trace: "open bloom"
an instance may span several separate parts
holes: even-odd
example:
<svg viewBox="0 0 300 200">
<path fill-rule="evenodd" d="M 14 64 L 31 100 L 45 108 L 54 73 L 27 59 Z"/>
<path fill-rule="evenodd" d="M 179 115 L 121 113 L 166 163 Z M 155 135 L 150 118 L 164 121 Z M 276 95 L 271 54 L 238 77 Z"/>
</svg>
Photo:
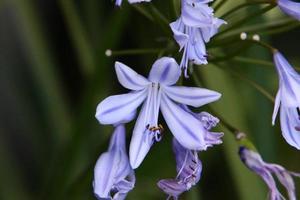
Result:
<svg viewBox="0 0 300 200">
<path fill-rule="evenodd" d="M 292 17 L 297 18 L 295 19 L 300 20 L 300 4 L 299 2 L 295 2 L 290 0 L 278 0 L 277 2 L 280 9 L 285 13 L 291 16 Z"/>
<path fill-rule="evenodd" d="M 132 4 L 133 3 L 147 2 L 150 2 L 152 0 L 128 0 L 128 2 Z M 116 0 L 115 4 L 118 6 L 120 6 L 122 4 L 122 0 Z"/>
<path fill-rule="evenodd" d="M 96 117 L 101 124 L 116 124 L 128 119 L 134 114 L 138 106 L 143 103 L 142 108 L 138 117 L 134 128 L 130 146 L 130 162 L 133 168 L 137 168 L 141 163 L 155 141 L 160 141 L 163 128 L 161 124 L 158 123 L 159 111 L 160 110 L 170 130 L 181 145 L 188 149 L 195 150 L 205 150 L 210 144 L 206 142 L 206 130 L 202 124 L 191 114 L 175 103 L 176 102 L 181 104 L 199 107 L 205 104 L 215 101 L 222 96 L 214 91 L 192 87 L 174 86 L 180 76 L 181 72 L 180 67 L 173 58 L 164 57 L 159 59 L 154 63 L 147 79 L 133 71 L 132 69 L 122 63 L 116 62 L 115 67 L 119 82 L 126 88 L 132 90 L 130 93 L 108 97 L 99 104 L 97 108 Z"/>
<path fill-rule="evenodd" d="M 280 120 L 281 128 L 283 136 L 287 142 L 295 148 L 300 149 L 300 112 L 299 108 L 300 104 L 300 76 L 282 55 L 281 53 L 275 51 L 274 56 L 274 60 L 276 68 L 278 73 L 279 79 L 279 89 L 276 97 L 273 115 L 273 126 L 280 106 Z"/>
<path fill-rule="evenodd" d="M 271 164 L 264 162 L 260 155 L 256 152 L 249 149 L 243 146 L 241 146 L 239 152 L 241 160 L 242 160 L 247 167 L 261 177 L 267 185 L 269 189 L 270 193 L 269 194 L 269 199 L 272 200 L 278 200 L 285 199 L 281 193 L 279 191 L 276 185 L 276 181 L 272 175 L 273 174 L 277 177 L 280 183 L 284 186 L 288 193 L 289 199 L 292 200 L 296 200 L 295 187 L 294 180 L 293 182 L 292 176 L 297 176 L 298 178 L 300 174 L 288 171 L 286 169 L 279 165 L 275 164 Z"/>
<path fill-rule="evenodd" d="M 191 150 L 189 150 L 180 145 L 176 139 L 173 139 L 173 150 L 175 154 L 176 160 L 176 167 L 177 175 L 175 179 L 163 179 L 158 182 L 158 187 L 162 189 L 169 197 L 173 197 L 174 199 L 178 199 L 178 196 L 184 192 L 187 191 L 193 186 L 200 180 L 202 169 L 202 164 L 197 154 L 197 151 Z"/>
<path fill-rule="evenodd" d="M 111 138 L 111 139 L 108 151 L 102 154 L 99 158 L 96 164 L 94 171 L 94 180 L 93 184 L 95 197 L 100 200 L 106 200 L 110 199 L 117 200 L 123 200 L 126 196 L 129 191 L 133 189 L 135 182 L 135 177 L 134 172 L 130 165 L 126 152 L 125 135 L 125 129 L 123 125 L 118 125 L 115 130 Z"/>
<path fill-rule="evenodd" d="M 212 0 L 182 0 L 181 17 L 174 22 L 170 24 L 172 30 L 176 41 L 180 47 L 180 52 L 183 48 L 183 55 L 182 60 L 180 66 L 185 69 L 185 76 L 188 77 L 187 72 L 188 62 L 191 61 L 195 64 L 199 65 L 202 64 L 207 64 L 207 55 L 205 43 L 209 42 L 211 38 L 217 33 L 220 26 L 226 22 L 220 19 L 214 17 L 213 9 L 208 6 L 208 3 Z"/>
</svg>

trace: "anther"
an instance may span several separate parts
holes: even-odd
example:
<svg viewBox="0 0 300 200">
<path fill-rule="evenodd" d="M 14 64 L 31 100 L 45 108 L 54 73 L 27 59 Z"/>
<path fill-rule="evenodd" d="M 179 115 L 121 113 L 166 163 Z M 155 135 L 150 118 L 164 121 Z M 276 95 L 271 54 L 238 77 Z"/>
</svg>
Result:
<svg viewBox="0 0 300 200">
<path fill-rule="evenodd" d="M 192 158 L 192 162 L 196 164 L 197 162 L 193 159 Z"/>
</svg>

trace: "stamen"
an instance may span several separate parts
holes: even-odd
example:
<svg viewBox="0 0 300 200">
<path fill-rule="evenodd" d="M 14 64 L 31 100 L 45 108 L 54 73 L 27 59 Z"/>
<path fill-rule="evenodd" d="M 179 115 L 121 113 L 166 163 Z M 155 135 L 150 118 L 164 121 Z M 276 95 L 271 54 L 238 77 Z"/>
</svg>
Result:
<svg viewBox="0 0 300 200">
<path fill-rule="evenodd" d="M 300 110 L 298 106 L 296 109 L 297 111 L 299 121 L 300 119 Z M 300 126 L 296 126 L 294 127 L 296 131 L 300 132 Z"/>
</svg>

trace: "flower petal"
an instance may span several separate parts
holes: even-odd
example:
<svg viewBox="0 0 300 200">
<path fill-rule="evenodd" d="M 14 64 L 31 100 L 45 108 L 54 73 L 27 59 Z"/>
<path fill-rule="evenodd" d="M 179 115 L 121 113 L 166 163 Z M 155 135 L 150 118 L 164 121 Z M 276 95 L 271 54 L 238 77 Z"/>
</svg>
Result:
<svg viewBox="0 0 300 200">
<path fill-rule="evenodd" d="M 116 149 L 124 150 L 126 153 L 126 141 L 125 134 L 126 136 L 125 128 L 123 124 L 119 125 L 115 128 L 115 129 L 112 136 L 111 135 L 110 144 L 108 150 L 113 150 L 113 148 L 118 148 Z"/>
<path fill-rule="evenodd" d="M 199 107 L 217 100 L 221 97 L 221 94 L 217 92 L 210 90 L 201 88 L 189 87 L 177 86 L 174 86 L 170 87 L 164 87 L 164 90 L 168 97 L 175 101 L 179 103 L 196 107 Z"/>
<path fill-rule="evenodd" d="M 150 82 L 145 78 L 137 73 L 127 66 L 119 62 L 116 62 L 115 64 L 115 68 L 117 75 L 119 81 L 122 85 L 124 87 L 131 90 L 141 90 L 145 88 Z"/>
<path fill-rule="evenodd" d="M 110 196 L 110 190 L 111 190 L 114 183 L 114 177 L 118 170 L 118 163 L 120 159 L 120 155 L 121 156 L 119 151 L 111 151 L 109 152 L 103 153 L 99 158 L 96 164 L 94 171 L 94 182 L 93 184 L 94 188 L 94 192 L 98 197 L 103 198 L 109 198 Z"/>
<path fill-rule="evenodd" d="M 168 97 L 163 94 L 162 97 L 161 107 L 160 107 L 165 120 L 169 128 L 175 137 L 181 145 L 188 149 L 193 150 L 205 150 L 207 146 L 204 139 L 205 133 L 206 131 L 200 122 L 192 115 L 185 111 L 177 105 L 171 101 Z"/>
<path fill-rule="evenodd" d="M 272 117 L 272 125 L 276 124 L 275 123 L 276 118 L 279 110 L 281 99 L 281 94 L 280 89 L 277 94 L 275 99 L 275 103 Z"/>
<path fill-rule="evenodd" d="M 184 47 L 186 45 L 187 45 L 189 38 L 189 36 L 188 35 L 184 33 L 185 25 L 183 23 L 181 18 L 180 18 L 174 22 L 170 23 L 170 26 L 173 32 L 174 36 L 174 38 L 179 45 L 180 47 L 180 52 Z"/>
<path fill-rule="evenodd" d="M 186 187 L 187 186 L 183 183 L 180 183 L 180 182 L 174 179 L 165 179 L 161 180 L 157 183 L 158 187 L 162 190 L 168 195 L 174 197 L 176 200 L 179 195 L 187 190 Z"/>
<path fill-rule="evenodd" d="M 300 20 L 300 4 L 299 2 L 295 2 L 288 0 L 278 0 L 278 2 L 277 2 L 280 9 L 285 13 L 297 19 L 298 20 Z"/>
<path fill-rule="evenodd" d="M 281 98 L 281 104 L 285 106 L 294 107 L 295 107 L 299 106 L 300 98 L 300 93 L 297 91 L 300 91 L 300 76 L 293 68 L 284 57 L 281 53 L 277 52 L 275 53 L 274 54 L 274 61 L 279 77 L 280 82 Z"/>
<path fill-rule="evenodd" d="M 130 121 L 134 117 L 134 113 L 136 109 L 144 100 L 147 94 L 147 90 L 146 89 L 138 92 L 134 92 L 126 94 L 111 96 L 105 99 L 98 105 L 96 113 L 96 117 L 101 124 L 113 124 L 124 123 Z"/>
<path fill-rule="evenodd" d="M 136 169 L 141 163 L 142 162 L 149 151 L 153 143 L 153 135 L 151 135 L 149 131 L 146 127 L 147 127 L 147 108 L 148 110 L 147 100 L 144 104 L 136 122 L 133 132 L 130 145 L 129 152 L 130 163 L 133 169 Z"/>
<path fill-rule="evenodd" d="M 282 105 L 281 104 L 280 115 L 280 120 L 281 128 L 283 136 L 287 142 L 288 143 L 292 146 L 300 150 L 300 133 L 299 129 L 300 125 L 300 121 L 296 108 L 289 108 Z"/>
<path fill-rule="evenodd" d="M 201 2 L 197 1 L 186 0 L 182 1 L 182 15 L 181 13 L 182 19 L 185 25 L 193 27 L 203 27 L 208 26 L 212 23 L 213 9 L 208 6 L 208 1 Z"/>
<path fill-rule="evenodd" d="M 275 174 L 282 185 L 284 186 L 288 193 L 289 197 L 290 200 L 296 200 L 295 187 L 295 185 L 291 174 L 281 166 L 276 164 L 267 164 L 266 166 L 271 172 L 275 173 Z"/>
<path fill-rule="evenodd" d="M 158 83 L 165 85 L 172 85 L 176 83 L 180 76 L 181 72 L 180 68 L 175 59 L 168 57 L 163 57 L 159 59 L 158 59 L 153 65 L 148 78 L 151 82 Z"/>
</svg>

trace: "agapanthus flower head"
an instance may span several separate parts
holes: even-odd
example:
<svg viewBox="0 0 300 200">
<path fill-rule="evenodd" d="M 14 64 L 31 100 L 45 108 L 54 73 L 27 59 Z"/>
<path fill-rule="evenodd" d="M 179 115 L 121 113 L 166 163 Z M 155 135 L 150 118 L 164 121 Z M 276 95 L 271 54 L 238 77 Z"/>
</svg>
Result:
<svg viewBox="0 0 300 200">
<path fill-rule="evenodd" d="M 279 7 L 283 12 L 292 17 L 298 20 L 300 20 L 300 3 L 298 2 L 297 2 L 290 0 L 278 0 L 277 3 Z"/>
<path fill-rule="evenodd" d="M 180 145 L 176 139 L 174 137 L 173 142 L 173 150 L 175 154 L 176 160 L 176 167 L 177 175 L 175 179 L 164 179 L 160 180 L 157 184 L 159 188 L 163 190 L 169 197 L 168 198 L 172 197 L 175 199 L 177 199 L 179 195 L 186 191 L 187 191 L 199 181 L 201 176 L 202 168 L 202 164 L 198 156 L 197 151 L 191 150 L 189 150 Z"/>
<path fill-rule="evenodd" d="M 278 73 L 279 79 L 279 89 L 276 97 L 273 115 L 272 121 L 273 125 L 274 125 L 277 114 L 280 107 L 280 120 L 281 128 L 283 136 L 287 142 L 295 148 L 300 149 L 300 109 L 299 111 L 300 103 L 300 76 L 288 62 L 279 51 L 274 53 L 274 62 Z"/>
<path fill-rule="evenodd" d="M 111 199 L 114 200 L 122 200 L 126 197 L 128 192 L 133 189 L 135 182 L 135 175 L 133 170 L 130 165 L 128 157 L 126 152 L 125 135 L 125 130 L 124 125 L 118 125 L 115 130 L 111 138 L 110 144 L 107 152 L 103 153 L 99 158 L 96 164 L 94 171 L 94 179 L 93 183 L 94 193 L 98 200 L 104 200 Z"/>
<path fill-rule="evenodd" d="M 150 0 L 128 0 L 128 2 L 132 4 L 133 3 L 148 2 L 152 1 Z M 121 6 L 122 2 L 122 0 L 116 0 L 115 3 L 115 5 L 120 6 Z"/>
<path fill-rule="evenodd" d="M 137 108 L 143 103 L 143 105 L 135 125 L 130 145 L 130 151 L 129 155 L 131 164 L 133 168 L 137 168 L 140 164 L 154 143 L 160 141 L 164 127 L 158 122 L 159 112 L 160 110 L 170 130 L 181 145 L 188 149 L 195 150 L 204 150 L 211 144 L 206 141 L 206 131 L 202 123 L 191 114 L 175 103 L 197 107 L 199 107 L 208 103 L 215 101 L 221 97 L 219 93 L 210 90 L 192 87 L 174 86 L 179 78 L 182 70 L 173 58 L 164 57 L 157 60 L 153 65 L 148 78 L 143 77 L 124 64 L 116 62 L 115 67 L 119 82 L 126 88 L 132 90 L 130 93 L 108 97 L 99 104 L 97 108 L 96 117 L 101 124 L 116 124 L 127 120 L 135 114 Z"/>
<path fill-rule="evenodd" d="M 189 61 L 195 64 L 199 65 L 203 64 L 207 64 L 207 55 L 205 43 L 209 42 L 211 38 L 217 33 L 220 26 L 226 23 L 225 21 L 214 17 L 213 9 L 208 6 L 209 0 L 182 0 L 181 17 L 174 22 L 170 24 L 172 30 L 176 41 L 180 47 L 180 51 L 183 50 L 183 54 L 180 66 L 184 69 L 185 75 L 188 78 L 187 70 Z"/>
<path fill-rule="evenodd" d="M 282 167 L 282 166 L 275 164 L 266 163 L 258 153 L 254 150 L 245 146 L 241 146 L 239 150 L 239 154 L 241 159 L 247 167 L 261 177 L 268 187 L 269 189 L 269 199 L 272 200 L 283 200 L 285 199 L 278 189 L 276 185 L 276 182 L 273 176 L 274 175 L 276 176 L 280 183 L 284 186 L 287 191 L 290 200 L 296 200 L 295 187 L 295 185 L 292 177 L 295 176 L 299 177 L 300 175 L 300 174 L 292 172 L 289 171 Z"/>
</svg>

